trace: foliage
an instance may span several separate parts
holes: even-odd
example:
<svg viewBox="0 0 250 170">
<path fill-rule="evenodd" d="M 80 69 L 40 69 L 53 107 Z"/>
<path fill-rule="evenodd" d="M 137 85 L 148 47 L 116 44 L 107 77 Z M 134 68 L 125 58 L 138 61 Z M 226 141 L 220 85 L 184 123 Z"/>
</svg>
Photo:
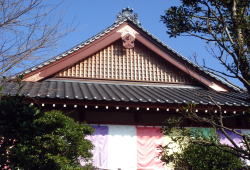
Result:
<svg viewBox="0 0 250 170">
<path fill-rule="evenodd" d="M 209 146 L 205 147 L 201 145 L 195 144 L 191 145 L 190 145 L 184 150 L 182 159 L 187 162 L 183 162 L 185 163 L 194 170 L 202 169 L 205 170 L 219 170 L 217 169 L 223 170 L 234 169 L 234 170 L 243 168 L 243 164 L 242 161 L 238 157 L 231 153 L 222 151 L 222 150 L 215 146 Z"/>
<path fill-rule="evenodd" d="M 230 83 L 226 77 L 236 78 L 241 81 L 250 93 L 250 52 L 250 0 L 222 0 L 218 1 L 210 0 L 182 0 L 180 6 L 173 6 L 166 10 L 165 14 L 161 18 L 168 29 L 167 33 L 168 33 L 170 37 L 185 36 L 191 36 L 196 37 L 205 41 L 209 44 L 211 53 L 227 71 L 226 73 L 207 66 L 203 64 L 203 68 Z"/>
<path fill-rule="evenodd" d="M 51 111 L 43 113 L 38 109 L 33 106 L 28 105 L 24 103 L 24 99 L 21 97 L 15 96 L 13 97 L 2 97 L 0 101 L 0 129 L 1 145 L 0 150 L 1 158 L 0 156 L 1 169 L 5 166 L 11 167 L 13 169 L 82 169 L 79 165 L 78 158 L 81 157 L 87 160 L 91 158 L 92 155 L 90 151 L 92 148 L 92 144 L 83 137 L 92 133 L 92 128 L 76 122 L 59 111 Z M 84 168 L 88 169 L 87 166 Z"/>
<path fill-rule="evenodd" d="M 168 162 L 168 160 L 173 160 L 174 166 L 175 164 L 175 169 L 182 169 L 203 170 L 218 170 L 218 169 L 222 170 L 235 169 L 233 170 L 239 169 L 243 169 L 243 164 L 241 160 L 237 157 L 231 153 L 227 152 L 225 152 L 215 146 L 209 146 L 205 147 L 201 145 L 195 144 L 190 144 L 184 149 L 182 153 L 172 153 L 171 155 L 167 155 L 163 158 L 164 162 Z"/>
<path fill-rule="evenodd" d="M 173 6 L 166 10 L 161 19 L 168 29 L 167 32 L 170 37 L 187 36 L 195 37 L 205 41 L 209 45 L 211 56 L 216 58 L 217 60 L 225 70 L 225 72 L 206 66 L 205 61 L 202 67 L 205 70 L 219 77 L 229 83 L 228 78 L 235 78 L 242 82 L 250 95 L 250 36 L 250 18 L 249 14 L 250 10 L 250 0 L 223 0 L 219 1 L 207 0 L 181 0 L 181 4 L 178 6 Z M 246 111 L 244 115 L 242 113 L 232 114 L 227 114 L 223 112 L 222 108 L 211 96 L 204 96 L 210 99 L 217 111 L 216 113 L 208 110 L 205 114 L 197 113 L 195 105 L 190 104 L 180 112 L 185 119 L 196 123 L 205 125 L 221 131 L 221 132 L 232 145 L 222 145 L 214 139 L 206 139 L 190 136 L 181 126 L 181 122 L 169 127 L 177 127 L 177 130 L 183 132 L 180 134 L 185 136 L 193 146 L 190 146 L 191 149 L 200 149 L 205 152 L 205 149 L 211 150 L 212 153 L 217 154 L 217 148 L 224 154 L 231 153 L 242 159 L 250 160 L 250 136 L 245 134 L 240 133 L 232 127 L 228 127 L 227 120 L 235 118 L 241 118 L 248 122 L 250 112 Z M 242 138 L 242 145 L 240 146 L 232 140 L 228 132 L 236 134 Z M 179 136 L 174 138 L 175 142 L 180 142 L 183 138 Z M 211 157 L 207 159 L 213 159 L 212 155 Z M 169 126 L 167 123 L 165 128 Z M 169 128 L 168 130 L 164 132 L 169 132 Z"/>
<path fill-rule="evenodd" d="M 162 161 L 167 164 L 172 163 L 175 169 L 182 170 L 190 169 L 195 170 L 215 170 L 219 169 L 223 170 L 232 169 L 243 169 L 244 164 L 239 157 L 235 153 L 235 151 L 230 148 L 225 146 L 225 148 L 223 151 L 219 146 L 218 136 L 214 133 L 210 133 L 214 130 L 212 129 L 208 129 L 210 130 L 205 136 L 204 131 L 200 130 L 193 130 L 190 128 L 169 128 L 165 127 L 163 131 L 165 135 L 171 136 L 171 142 L 164 146 L 162 146 L 162 150 L 161 157 Z M 211 143 L 217 144 L 212 146 Z M 173 142 L 175 144 L 173 147 Z M 175 148 L 178 147 L 178 149 Z"/>
</svg>

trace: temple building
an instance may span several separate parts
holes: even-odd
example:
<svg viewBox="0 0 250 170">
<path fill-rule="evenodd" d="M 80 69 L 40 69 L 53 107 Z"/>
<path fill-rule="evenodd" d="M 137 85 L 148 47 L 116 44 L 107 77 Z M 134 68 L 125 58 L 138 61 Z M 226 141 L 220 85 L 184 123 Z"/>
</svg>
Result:
<svg viewBox="0 0 250 170">
<path fill-rule="evenodd" d="M 125 8 L 118 15 L 115 22 L 103 31 L 71 49 L 39 65 L 33 67 L 20 73 L 24 75 L 23 84 L 19 94 L 27 97 L 33 105 L 38 105 L 45 110 L 57 109 L 62 111 L 79 121 L 86 122 L 95 128 L 95 132 L 89 138 L 95 146 L 93 153 L 93 163 L 98 169 L 145 170 L 154 170 L 169 169 L 160 160 L 158 146 L 164 143 L 164 138 L 160 129 L 166 119 L 172 116 L 180 115 L 180 109 L 190 103 L 196 104 L 196 113 L 203 114 L 210 112 L 217 113 L 220 107 L 224 114 L 232 114 L 242 113 L 249 107 L 250 103 L 246 100 L 247 95 L 240 92 L 238 88 L 220 80 L 191 62 L 156 38 L 143 28 L 137 17 L 130 8 Z M 229 125 L 238 129 L 250 129 L 249 125 L 240 116 L 229 121 Z M 16 94 L 18 88 L 15 83 L 10 83 L 3 92 L 7 94 Z M 187 127 L 204 127 L 187 120 L 185 123 Z"/>
</svg>

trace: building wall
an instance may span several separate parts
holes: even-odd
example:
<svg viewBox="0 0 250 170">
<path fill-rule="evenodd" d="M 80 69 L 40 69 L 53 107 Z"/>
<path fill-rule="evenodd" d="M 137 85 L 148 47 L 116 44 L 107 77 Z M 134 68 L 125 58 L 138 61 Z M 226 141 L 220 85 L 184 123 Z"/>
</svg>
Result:
<svg viewBox="0 0 250 170">
<path fill-rule="evenodd" d="M 91 125 L 94 127 L 95 131 L 93 135 L 86 137 L 94 143 L 93 158 L 93 164 L 97 167 L 103 169 L 110 169 L 133 170 L 139 169 L 148 170 L 156 170 L 173 169 L 171 165 L 164 165 L 161 161 L 159 157 L 160 150 L 158 146 L 162 146 L 172 143 L 170 136 L 163 136 L 160 127 L 146 126 L 119 125 Z M 205 135 L 210 135 L 210 133 L 219 133 L 221 143 L 230 145 L 230 143 L 220 132 L 216 132 L 211 129 L 207 128 L 191 128 L 191 130 L 197 130 L 201 131 Z M 229 134 L 238 145 L 240 145 L 242 139 L 238 136 L 234 134 L 230 133 Z M 180 146 L 172 144 L 173 152 L 180 152 Z M 250 134 L 250 130 L 237 130 L 240 132 Z M 81 160 L 81 164 L 85 164 L 83 160 Z"/>
</svg>

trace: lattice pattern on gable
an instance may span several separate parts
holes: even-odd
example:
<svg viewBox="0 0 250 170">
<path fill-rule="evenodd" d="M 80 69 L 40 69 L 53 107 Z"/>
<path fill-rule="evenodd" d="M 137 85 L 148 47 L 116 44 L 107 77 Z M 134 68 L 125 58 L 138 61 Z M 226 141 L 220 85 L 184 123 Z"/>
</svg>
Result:
<svg viewBox="0 0 250 170">
<path fill-rule="evenodd" d="M 140 81 L 155 82 L 176 83 L 193 84 L 193 81 L 190 76 L 187 76 L 186 74 L 179 71 L 164 60 L 138 42 L 135 42 L 135 48 L 131 49 L 127 49 L 123 48 L 121 41 L 118 41 L 113 44 L 71 67 L 64 70 L 58 73 L 56 77 L 88 78 L 91 79 L 106 79 L 117 80 Z"/>
</svg>

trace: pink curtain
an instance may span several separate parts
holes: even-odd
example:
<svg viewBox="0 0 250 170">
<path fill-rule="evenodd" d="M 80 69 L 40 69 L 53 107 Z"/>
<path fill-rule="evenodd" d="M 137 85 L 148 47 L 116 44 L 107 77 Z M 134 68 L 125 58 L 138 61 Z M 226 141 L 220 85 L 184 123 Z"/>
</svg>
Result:
<svg viewBox="0 0 250 170">
<path fill-rule="evenodd" d="M 164 169 L 163 163 L 160 161 L 159 157 L 159 153 L 160 151 L 158 147 L 163 144 L 163 136 L 160 130 L 160 128 L 152 127 L 137 127 L 137 169 L 140 170 L 147 170 Z"/>
</svg>

